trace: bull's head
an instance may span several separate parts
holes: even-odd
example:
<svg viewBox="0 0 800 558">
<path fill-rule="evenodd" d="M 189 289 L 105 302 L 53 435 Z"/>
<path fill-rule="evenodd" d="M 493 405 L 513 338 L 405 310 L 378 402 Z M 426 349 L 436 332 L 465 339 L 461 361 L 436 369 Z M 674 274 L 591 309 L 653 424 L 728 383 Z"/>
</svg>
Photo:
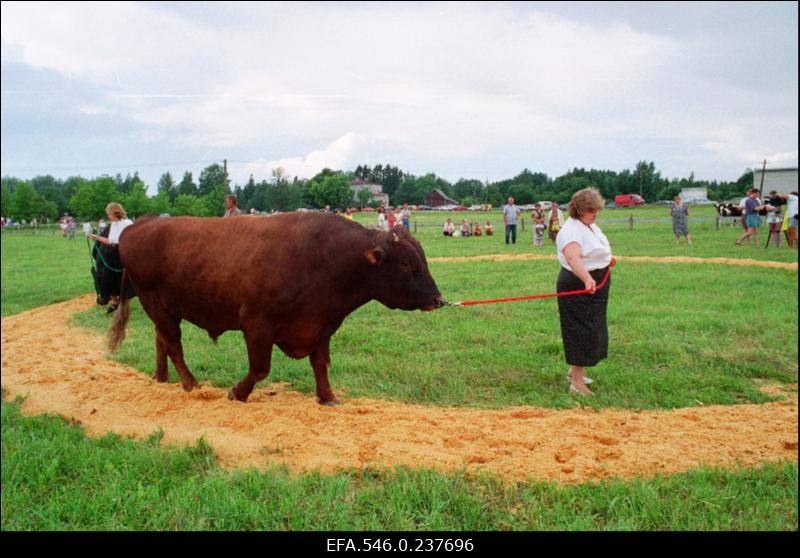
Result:
<svg viewBox="0 0 800 558">
<path fill-rule="evenodd" d="M 445 302 L 429 271 L 424 251 L 418 241 L 401 225 L 391 231 L 375 235 L 375 246 L 364 253 L 367 262 L 377 273 L 373 287 L 374 298 L 389 308 L 397 309 L 430 311 L 443 306 Z"/>
</svg>

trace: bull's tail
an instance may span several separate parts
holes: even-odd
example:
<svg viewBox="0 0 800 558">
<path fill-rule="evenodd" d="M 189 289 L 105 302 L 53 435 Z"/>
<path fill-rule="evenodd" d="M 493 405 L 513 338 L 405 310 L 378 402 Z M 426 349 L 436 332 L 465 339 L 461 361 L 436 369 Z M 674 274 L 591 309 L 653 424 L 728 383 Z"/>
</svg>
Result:
<svg viewBox="0 0 800 558">
<path fill-rule="evenodd" d="M 120 284 L 120 300 L 108 333 L 108 344 L 110 351 L 115 352 L 124 339 L 126 334 L 126 327 L 130 316 L 130 312 L 127 283 L 127 275 L 124 268 Z"/>
</svg>

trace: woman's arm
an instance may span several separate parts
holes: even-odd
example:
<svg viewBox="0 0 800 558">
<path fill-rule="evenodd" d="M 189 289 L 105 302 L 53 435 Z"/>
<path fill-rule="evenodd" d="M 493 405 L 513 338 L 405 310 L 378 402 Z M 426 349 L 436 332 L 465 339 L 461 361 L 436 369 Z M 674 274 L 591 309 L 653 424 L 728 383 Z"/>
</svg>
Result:
<svg viewBox="0 0 800 558">
<path fill-rule="evenodd" d="M 580 245 L 576 242 L 571 242 L 563 248 L 563 253 L 573 272 L 576 276 L 584 282 L 584 287 L 594 293 L 596 289 L 596 283 L 586 268 L 582 258 Z"/>
</svg>

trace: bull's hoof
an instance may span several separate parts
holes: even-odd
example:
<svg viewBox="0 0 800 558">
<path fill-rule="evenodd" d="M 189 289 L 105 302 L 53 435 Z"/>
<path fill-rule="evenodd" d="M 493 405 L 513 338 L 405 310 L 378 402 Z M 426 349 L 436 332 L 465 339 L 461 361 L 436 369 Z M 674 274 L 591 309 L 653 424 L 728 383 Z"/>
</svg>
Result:
<svg viewBox="0 0 800 558">
<path fill-rule="evenodd" d="M 339 405 L 339 402 L 336 400 L 330 400 L 326 401 L 318 400 L 319 404 L 325 406 L 331 407 L 335 407 Z"/>
<path fill-rule="evenodd" d="M 168 377 L 166 376 L 159 376 L 158 374 L 154 374 L 153 379 L 157 381 L 159 383 L 164 383 L 168 381 Z"/>
<path fill-rule="evenodd" d="M 232 401 L 236 401 L 237 400 L 242 402 L 246 402 L 247 398 L 248 397 L 241 398 L 235 393 L 234 388 L 231 388 L 228 393 L 227 395 L 228 399 Z"/>
<path fill-rule="evenodd" d="M 192 383 L 184 384 L 182 382 L 182 386 L 184 390 L 185 391 L 189 392 L 195 389 L 200 389 L 201 386 L 196 382 L 190 382 Z"/>
</svg>

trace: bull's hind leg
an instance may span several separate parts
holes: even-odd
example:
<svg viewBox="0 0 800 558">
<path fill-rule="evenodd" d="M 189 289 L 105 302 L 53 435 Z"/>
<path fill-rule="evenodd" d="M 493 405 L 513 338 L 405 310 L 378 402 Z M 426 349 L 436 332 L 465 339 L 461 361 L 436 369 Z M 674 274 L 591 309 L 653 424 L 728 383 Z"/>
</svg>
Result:
<svg viewBox="0 0 800 558">
<path fill-rule="evenodd" d="M 247 376 L 235 385 L 229 390 L 228 397 L 231 400 L 246 401 L 253 389 L 255 384 L 268 376 L 271 365 L 271 357 L 273 344 L 271 337 L 265 334 L 255 333 L 245 331 L 245 339 L 247 347 L 249 364 L 249 370 Z"/>
<path fill-rule="evenodd" d="M 157 328 L 156 331 L 156 368 L 154 378 L 161 383 L 168 381 L 168 368 L 167 357 L 168 353 L 167 348 L 167 342 Z"/>
<path fill-rule="evenodd" d="M 166 353 L 172 361 L 179 375 L 182 386 L 185 391 L 189 391 L 200 386 L 186 365 L 183 354 L 179 321 L 169 323 L 165 328 L 160 321 L 157 327 L 157 339 L 163 339 L 164 349 Z M 166 375 L 166 362 L 164 362 L 164 372 Z M 157 362 L 157 367 L 156 374 L 159 373 Z"/>
<path fill-rule="evenodd" d="M 330 365 L 329 340 L 328 338 L 315 350 L 311 353 L 309 359 L 315 375 L 316 385 L 316 391 L 319 403 L 324 405 L 331 406 L 337 405 L 338 401 L 330 386 L 328 378 L 328 370 Z"/>
</svg>

